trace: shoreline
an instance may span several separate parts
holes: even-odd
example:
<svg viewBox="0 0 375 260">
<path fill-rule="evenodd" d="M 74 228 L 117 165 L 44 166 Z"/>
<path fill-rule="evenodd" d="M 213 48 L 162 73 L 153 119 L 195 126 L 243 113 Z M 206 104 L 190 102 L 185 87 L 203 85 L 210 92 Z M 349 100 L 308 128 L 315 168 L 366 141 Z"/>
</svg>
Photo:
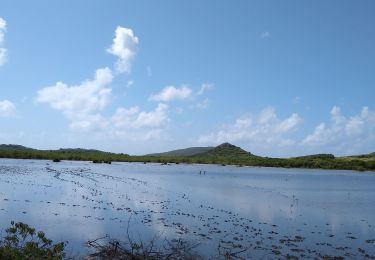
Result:
<svg viewBox="0 0 375 260">
<path fill-rule="evenodd" d="M 153 157 L 146 157 L 149 158 L 153 158 L 156 160 L 145 159 L 147 160 L 138 160 L 138 156 L 129 156 L 129 157 L 137 160 L 106 160 L 94 162 L 96 160 L 82 159 L 60 159 L 56 162 L 54 162 L 54 159 L 48 158 L 28 158 L 6 157 L 0 157 L 0 161 L 1 159 L 24 160 L 29 160 L 48 161 L 52 163 L 58 163 L 62 161 L 75 162 L 85 162 L 95 164 L 127 163 L 152 164 L 169 166 L 174 165 L 204 165 L 223 166 L 221 167 L 229 166 L 241 168 L 249 167 L 250 168 L 261 168 L 296 169 L 312 170 L 343 171 L 351 171 L 365 173 L 374 173 L 375 169 L 370 168 L 358 169 L 341 167 L 343 168 L 313 167 L 284 167 L 280 165 L 274 165 L 276 166 L 268 165 L 256 165 L 244 164 L 228 163 L 224 164 L 220 162 L 214 163 L 216 162 L 182 162 L 186 158 L 175 157 L 177 158 Z M 268 158 L 270 159 L 291 160 L 288 158 Z"/>
</svg>

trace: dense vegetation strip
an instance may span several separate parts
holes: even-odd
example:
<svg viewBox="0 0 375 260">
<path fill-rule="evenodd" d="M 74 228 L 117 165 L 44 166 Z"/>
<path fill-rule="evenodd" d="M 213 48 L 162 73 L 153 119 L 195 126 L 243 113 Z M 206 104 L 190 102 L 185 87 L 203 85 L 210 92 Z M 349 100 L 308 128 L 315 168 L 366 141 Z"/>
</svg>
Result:
<svg viewBox="0 0 375 260">
<path fill-rule="evenodd" d="M 214 148 L 199 150 L 203 152 L 187 156 L 183 156 L 169 152 L 165 155 L 157 155 L 131 156 L 127 154 L 120 154 L 105 152 L 97 150 L 75 149 L 43 150 L 24 148 L 18 146 L 14 149 L 8 146 L 0 146 L 0 158 L 31 159 L 43 159 L 56 161 L 65 160 L 92 161 L 96 163 L 125 162 L 161 163 L 166 164 L 170 163 L 203 164 L 212 164 L 269 167 L 304 168 L 339 169 L 365 171 L 375 171 L 375 154 L 364 155 L 348 157 L 336 157 L 330 154 L 320 154 L 290 158 L 273 158 L 256 156 L 236 146 L 225 143 Z"/>
</svg>

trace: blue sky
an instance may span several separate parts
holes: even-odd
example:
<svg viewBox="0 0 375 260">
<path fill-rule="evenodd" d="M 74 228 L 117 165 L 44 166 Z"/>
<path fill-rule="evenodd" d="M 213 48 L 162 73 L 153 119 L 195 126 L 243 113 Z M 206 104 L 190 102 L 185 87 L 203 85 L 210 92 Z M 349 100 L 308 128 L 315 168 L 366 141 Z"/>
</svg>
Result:
<svg viewBox="0 0 375 260">
<path fill-rule="evenodd" d="M 140 154 L 193 146 L 207 146 L 230 142 L 256 154 L 283 157 L 315 153 L 332 153 L 340 155 L 375 152 L 375 15 L 375 3 L 371 1 L 164 1 L 29 1 L 6 0 L 0 3 L 0 143 L 15 143 L 42 149 L 51 149 L 63 147 L 80 147 L 135 154 Z"/>
</svg>

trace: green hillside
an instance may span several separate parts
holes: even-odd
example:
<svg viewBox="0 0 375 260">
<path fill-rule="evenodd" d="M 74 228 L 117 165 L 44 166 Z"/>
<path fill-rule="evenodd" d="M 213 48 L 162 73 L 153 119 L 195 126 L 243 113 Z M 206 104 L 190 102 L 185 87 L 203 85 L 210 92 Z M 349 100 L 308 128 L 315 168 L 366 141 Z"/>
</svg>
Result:
<svg viewBox="0 0 375 260">
<path fill-rule="evenodd" d="M 370 158 L 375 158 L 375 152 L 372 152 L 372 153 L 360 155 L 351 156 L 347 156 L 347 158 L 367 158 L 372 159 Z"/>
<path fill-rule="evenodd" d="M 375 171 L 375 158 L 374 153 L 348 157 L 336 157 L 331 154 L 319 154 L 289 158 L 273 158 L 257 156 L 250 153 L 237 146 L 228 143 L 224 143 L 216 147 L 194 147 L 172 151 L 165 153 L 156 154 L 141 156 L 132 156 L 125 154 L 119 154 L 89 149 L 83 149 L 77 148 L 73 149 L 45 150 L 37 150 L 18 145 L 0 145 L 0 158 L 33 159 L 43 159 L 59 161 L 60 160 L 76 160 L 100 162 L 141 162 L 145 163 L 149 162 L 166 164 L 171 163 L 186 163 L 213 164 L 247 166 L 279 167 L 290 168 L 311 168 L 336 169 L 359 170 L 359 171 L 368 170 Z"/>
<path fill-rule="evenodd" d="M 335 159 L 335 156 L 332 154 L 315 154 L 311 155 L 308 155 L 304 156 L 294 157 L 296 159 Z"/>
<path fill-rule="evenodd" d="M 34 150 L 34 149 L 26 147 L 21 145 L 9 144 L 0 144 L 0 150 L 9 151 L 17 151 L 30 150 Z"/>
<path fill-rule="evenodd" d="M 252 154 L 246 151 L 241 148 L 236 146 L 229 143 L 224 143 L 208 151 L 198 154 L 194 155 L 196 156 L 205 157 L 226 157 L 230 158 L 237 157 L 243 157 L 243 156 L 247 157 L 251 155 L 253 155 Z"/>
<path fill-rule="evenodd" d="M 169 151 L 168 152 L 149 154 L 145 156 L 151 156 L 156 157 L 160 156 L 161 157 L 166 157 L 185 156 L 192 156 L 198 154 L 204 153 L 211 150 L 215 148 L 216 147 L 189 147 L 191 148 L 180 149 Z"/>
</svg>

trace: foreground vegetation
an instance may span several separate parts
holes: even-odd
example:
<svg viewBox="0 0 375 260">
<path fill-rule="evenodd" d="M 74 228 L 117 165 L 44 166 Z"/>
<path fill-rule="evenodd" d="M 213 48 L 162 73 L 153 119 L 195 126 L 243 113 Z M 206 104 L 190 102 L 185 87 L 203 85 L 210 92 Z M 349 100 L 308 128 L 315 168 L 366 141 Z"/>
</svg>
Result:
<svg viewBox="0 0 375 260">
<path fill-rule="evenodd" d="M 55 260 L 63 259 L 65 256 L 64 248 L 65 250 L 65 243 L 61 242 L 54 245 L 52 240 L 48 239 L 42 231 L 36 232 L 35 229 L 21 222 L 17 223 L 11 222 L 11 227 L 7 228 L 5 237 L 0 241 L 0 259 L 18 260 L 25 259 L 57 259 Z"/>
<path fill-rule="evenodd" d="M 269 167 L 302 168 L 340 169 L 363 171 L 375 171 L 375 153 L 364 155 L 348 157 L 336 157 L 330 154 L 321 154 L 289 158 L 273 158 L 256 156 L 233 145 L 226 143 L 213 148 L 208 149 L 201 153 L 194 154 L 187 156 L 175 155 L 171 152 L 164 154 L 140 156 L 132 156 L 125 154 L 117 154 L 95 150 L 77 149 L 43 150 L 37 150 L 19 146 L 0 146 L 0 158 L 35 159 L 42 159 L 53 160 L 57 162 L 60 160 L 73 160 L 92 161 L 96 163 L 127 162 L 160 163 L 166 164 L 171 163 L 185 163 L 212 164 Z"/>
<path fill-rule="evenodd" d="M 184 259 L 198 260 L 205 259 L 194 250 L 199 244 L 192 244 L 180 239 L 174 239 L 170 241 L 164 240 L 161 244 L 155 238 L 147 243 L 137 242 L 131 239 L 127 232 L 127 241 L 114 240 L 107 236 L 86 242 L 87 247 L 93 249 L 94 252 L 83 258 L 88 260 L 93 259 L 124 259 L 151 260 Z M 52 240 L 48 239 L 42 231 L 36 232 L 35 229 L 22 222 L 15 223 L 11 221 L 11 226 L 6 229 L 6 235 L 0 239 L 0 259 L 15 260 L 32 259 L 61 260 L 67 257 L 65 250 L 66 242 L 61 242 L 54 244 Z M 219 258 L 226 259 L 237 259 L 237 255 L 247 250 L 245 249 L 237 250 L 219 245 Z M 66 259 L 75 259 L 69 257 Z"/>
</svg>

